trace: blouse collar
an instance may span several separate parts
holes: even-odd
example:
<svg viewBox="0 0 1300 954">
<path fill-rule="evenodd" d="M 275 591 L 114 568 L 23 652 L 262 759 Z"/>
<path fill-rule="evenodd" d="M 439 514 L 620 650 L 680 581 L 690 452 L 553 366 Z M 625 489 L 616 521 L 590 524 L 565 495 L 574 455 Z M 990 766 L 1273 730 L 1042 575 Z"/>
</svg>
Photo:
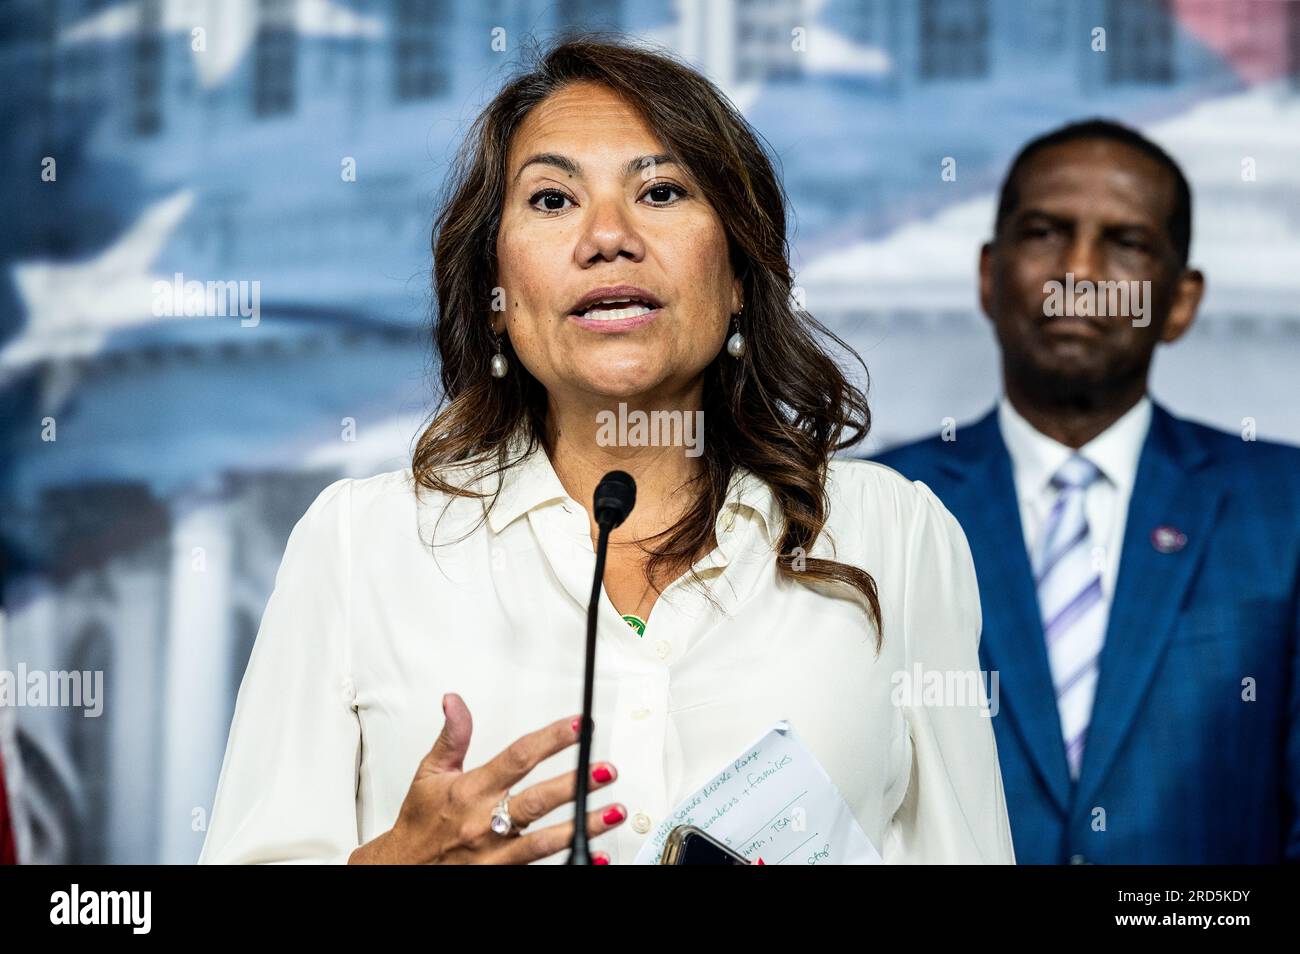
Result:
<svg viewBox="0 0 1300 954">
<path fill-rule="evenodd" d="M 488 523 L 494 533 L 499 533 L 513 521 L 535 509 L 572 500 L 559 479 L 548 456 L 538 441 L 528 450 L 529 441 L 526 429 L 520 428 L 509 441 L 507 462 L 514 461 L 499 477 L 499 490 L 487 516 Z M 745 468 L 736 467 L 718 520 L 725 521 L 728 514 L 745 507 L 759 517 L 769 542 L 779 534 L 783 525 L 783 515 L 780 505 L 767 483 Z M 490 478 L 477 482 L 480 492 L 488 492 L 493 485 Z"/>
</svg>

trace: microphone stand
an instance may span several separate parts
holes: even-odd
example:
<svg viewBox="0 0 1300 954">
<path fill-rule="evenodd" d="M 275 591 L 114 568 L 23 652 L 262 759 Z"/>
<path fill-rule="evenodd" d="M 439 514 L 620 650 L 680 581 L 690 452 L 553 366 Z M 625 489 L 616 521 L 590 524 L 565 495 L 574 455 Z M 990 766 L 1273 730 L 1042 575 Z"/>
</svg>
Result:
<svg viewBox="0 0 1300 954">
<path fill-rule="evenodd" d="M 582 718 L 576 783 L 574 829 L 567 865 L 592 865 L 588 844 L 586 825 L 589 768 L 592 738 L 592 720 L 590 714 L 593 708 L 594 680 L 598 603 L 603 581 L 603 575 L 609 538 L 614 520 L 604 512 L 598 517 L 598 538 L 596 548 L 596 560 L 592 592 L 588 608 Z"/>
</svg>

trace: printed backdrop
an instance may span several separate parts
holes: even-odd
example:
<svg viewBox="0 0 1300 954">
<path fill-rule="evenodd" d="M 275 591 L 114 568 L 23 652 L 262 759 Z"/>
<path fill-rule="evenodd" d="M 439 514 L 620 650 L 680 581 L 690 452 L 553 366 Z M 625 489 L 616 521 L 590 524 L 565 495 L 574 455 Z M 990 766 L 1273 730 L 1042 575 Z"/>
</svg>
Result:
<svg viewBox="0 0 1300 954">
<path fill-rule="evenodd" d="M 975 254 L 991 227 L 995 191 L 1009 159 L 1027 138 L 1067 120 L 1103 115 L 1139 126 L 1184 164 L 1195 195 L 1194 263 L 1206 270 L 1209 294 L 1194 332 L 1158 356 L 1153 392 L 1184 416 L 1300 443 L 1300 2 L 1110 0 L 598 0 L 10 0 L 0 7 L 0 209 L 0 551 L 4 559 L 0 670 L 103 674 L 98 701 L 88 678 L 78 700 L 0 706 L 0 735 L 28 861 L 192 862 L 201 846 L 237 690 L 290 528 L 327 482 L 401 468 L 433 400 L 429 234 L 439 189 L 460 135 L 526 46 L 572 29 L 617 28 L 677 52 L 713 77 L 763 134 L 779 159 L 794 210 L 791 240 L 806 307 L 855 346 L 868 363 L 875 421 L 867 452 L 980 415 L 999 392 L 993 339 L 975 304 Z M 230 290 L 226 313 L 185 292 L 188 281 Z"/>
</svg>

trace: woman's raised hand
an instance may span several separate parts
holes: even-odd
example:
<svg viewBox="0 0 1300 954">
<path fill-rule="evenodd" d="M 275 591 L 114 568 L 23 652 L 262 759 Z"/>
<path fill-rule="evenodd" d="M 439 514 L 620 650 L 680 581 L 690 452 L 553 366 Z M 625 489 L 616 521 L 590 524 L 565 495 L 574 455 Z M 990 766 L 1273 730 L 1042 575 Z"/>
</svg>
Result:
<svg viewBox="0 0 1300 954">
<path fill-rule="evenodd" d="M 421 760 L 393 828 L 352 851 L 349 864 L 525 864 L 563 851 L 572 843 L 572 820 L 529 832 L 519 831 L 575 797 L 576 770 L 534 784 L 510 795 L 508 809 L 515 831 L 504 837 L 491 830 L 491 815 L 502 797 L 542 761 L 579 741 L 580 717 L 564 719 L 521 737 L 481 767 L 465 771 L 462 764 L 472 735 L 472 719 L 466 704 L 455 692 L 443 696 L 444 727 L 430 751 Z M 588 838 L 618 826 L 628 817 L 623 805 L 614 803 L 587 813 Z M 612 764 L 602 762 L 591 765 L 590 792 L 609 784 L 618 776 Z M 608 856 L 601 852 L 592 852 L 593 862 L 608 865 Z"/>
</svg>

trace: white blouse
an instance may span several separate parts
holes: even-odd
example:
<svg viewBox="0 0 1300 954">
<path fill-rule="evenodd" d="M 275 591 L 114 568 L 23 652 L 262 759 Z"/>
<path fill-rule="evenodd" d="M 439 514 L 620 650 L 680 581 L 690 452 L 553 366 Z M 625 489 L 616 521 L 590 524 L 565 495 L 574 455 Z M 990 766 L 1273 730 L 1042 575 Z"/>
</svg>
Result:
<svg viewBox="0 0 1300 954">
<path fill-rule="evenodd" d="M 682 578 L 664 589 L 639 637 L 603 593 L 599 609 L 592 760 L 612 761 L 619 777 L 589 796 L 592 809 L 617 800 L 628 806 L 629 820 L 591 841 L 616 864 L 629 862 L 663 817 L 773 722 L 787 718 L 830 776 L 886 863 L 1015 861 L 989 711 L 964 700 L 906 691 L 935 674 L 977 675 L 981 614 L 973 563 L 961 527 L 926 486 L 870 461 L 834 460 L 828 469 L 829 533 L 837 558 L 868 570 L 877 583 L 885 630 L 881 652 L 863 606 L 839 590 L 787 582 L 776 575 L 773 536 L 780 528 L 780 509 L 768 487 L 746 471 L 736 474 L 716 523 L 717 548 L 696 565 L 718 605 Z M 478 767 L 522 735 L 581 710 L 586 610 L 595 563 L 587 512 L 565 490 L 540 448 L 504 475 L 497 503 L 482 522 L 483 502 L 422 491 L 418 505 L 409 468 L 364 479 L 341 479 L 324 489 L 293 528 L 239 693 L 201 863 L 345 862 L 354 848 L 392 827 L 418 764 L 442 729 L 441 695 L 459 692 L 474 718 L 465 769 Z M 577 745 L 542 761 L 513 791 L 573 769 Z M 573 818 L 570 802 L 534 824 L 536 828 Z M 825 532 L 809 555 L 830 555 Z M 563 863 L 564 851 L 541 863 Z"/>
</svg>

